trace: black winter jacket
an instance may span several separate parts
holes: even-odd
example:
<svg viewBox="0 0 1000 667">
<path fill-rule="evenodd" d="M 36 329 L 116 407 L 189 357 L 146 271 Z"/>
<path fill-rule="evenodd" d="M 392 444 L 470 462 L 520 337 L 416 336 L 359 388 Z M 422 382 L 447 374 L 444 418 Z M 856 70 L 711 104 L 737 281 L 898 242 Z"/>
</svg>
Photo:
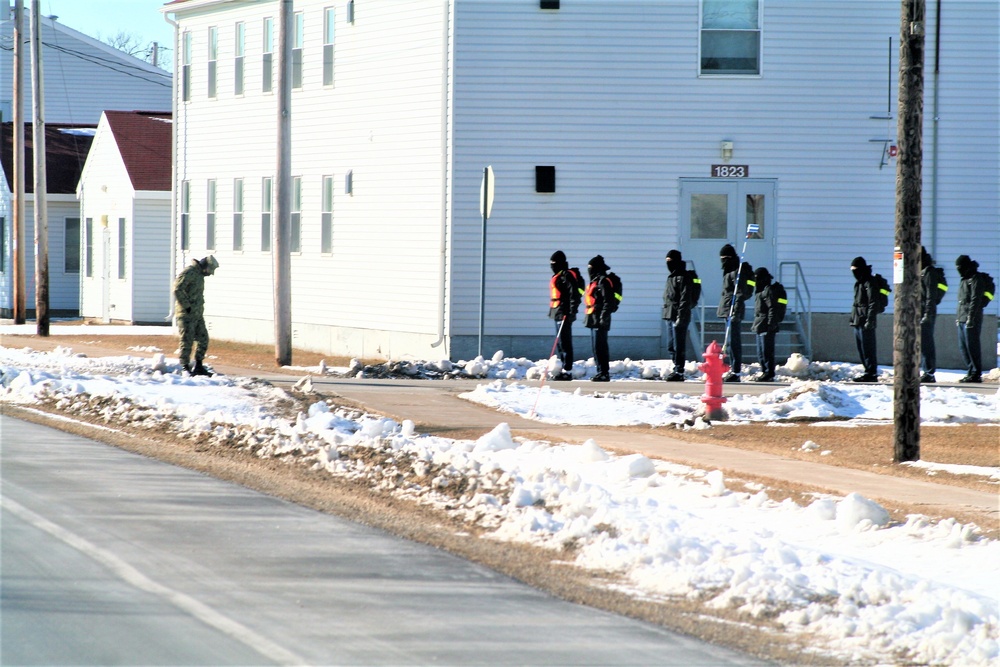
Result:
<svg viewBox="0 0 1000 667">
<path fill-rule="evenodd" d="M 877 325 L 877 315 L 876 310 L 877 298 L 873 280 L 869 276 L 861 280 L 856 280 L 854 288 L 854 299 L 851 314 L 850 326 L 873 330 Z"/>
<path fill-rule="evenodd" d="M 986 279 L 981 272 L 976 271 L 969 277 L 962 279 L 959 286 L 958 297 L 957 322 L 971 328 L 982 325 L 984 308 L 991 302 L 985 295 L 986 289 Z"/>
<path fill-rule="evenodd" d="M 549 318 L 558 321 L 565 317 L 568 322 L 575 321 L 579 306 L 583 295 L 581 290 L 577 286 L 577 282 L 570 274 L 571 269 L 565 269 L 554 275 L 550 281 L 550 301 Z M 582 279 L 577 278 L 581 284 Z"/>
<path fill-rule="evenodd" d="M 690 290 L 685 268 L 683 266 L 678 270 L 669 274 L 666 282 L 663 299 L 662 319 L 675 322 L 685 327 L 690 322 L 692 307 Z"/>
<path fill-rule="evenodd" d="M 615 298 L 611 280 L 602 272 L 589 283 L 584 297 L 585 313 L 584 324 L 586 328 L 609 330 L 611 325 L 612 313 L 610 309 L 611 301 Z"/>
</svg>

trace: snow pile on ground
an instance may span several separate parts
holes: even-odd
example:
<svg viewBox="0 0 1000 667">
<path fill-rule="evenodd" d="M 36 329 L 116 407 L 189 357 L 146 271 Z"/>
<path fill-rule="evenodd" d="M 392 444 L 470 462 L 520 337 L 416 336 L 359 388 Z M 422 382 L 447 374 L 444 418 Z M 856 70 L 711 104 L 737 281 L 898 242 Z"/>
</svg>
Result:
<svg viewBox="0 0 1000 667">
<path fill-rule="evenodd" d="M 698 417 L 704 410 L 700 397 L 683 394 L 653 394 L 646 392 L 605 392 L 561 391 L 548 386 L 536 387 L 494 381 L 462 394 L 462 398 L 505 412 L 547 423 L 614 426 L 631 425 L 674 426 L 686 428 L 706 427 L 707 423 Z M 843 384 L 810 380 L 793 382 L 790 386 L 757 396 L 738 394 L 728 398 L 724 406 L 731 422 L 775 422 L 810 419 L 824 420 L 833 419 L 863 422 L 891 422 L 893 418 L 893 387 L 879 384 Z M 937 388 L 924 386 L 921 391 L 920 420 L 926 424 L 983 423 L 1000 425 L 1000 392 L 994 395 L 979 395 L 952 388 Z"/>
<path fill-rule="evenodd" d="M 65 412 L 174 433 L 220 447 L 233 447 L 363 481 L 371 487 L 435 506 L 487 531 L 489 539 L 518 541 L 544 547 L 579 566 L 616 574 L 615 588 L 648 599 L 680 596 L 776 622 L 804 645 L 843 661 L 989 665 L 1000 659 L 1000 542 L 982 539 L 974 526 L 913 516 L 903 525 L 892 525 L 884 508 L 862 496 L 816 496 L 806 506 L 770 498 L 765 488 L 728 481 L 720 471 L 704 471 L 651 460 L 641 455 L 614 456 L 592 439 L 581 445 L 559 445 L 513 437 L 505 423 L 477 440 L 456 440 L 416 434 L 414 425 L 316 403 L 296 416 L 281 416 L 290 405 L 276 389 L 246 380 L 219 377 L 197 379 L 165 372 L 163 359 L 144 360 L 127 357 L 89 360 L 65 351 L 49 354 L 0 348 L 0 400 L 56 406 Z M 602 412 L 618 412 L 627 401 L 598 398 L 613 406 Z"/>
</svg>

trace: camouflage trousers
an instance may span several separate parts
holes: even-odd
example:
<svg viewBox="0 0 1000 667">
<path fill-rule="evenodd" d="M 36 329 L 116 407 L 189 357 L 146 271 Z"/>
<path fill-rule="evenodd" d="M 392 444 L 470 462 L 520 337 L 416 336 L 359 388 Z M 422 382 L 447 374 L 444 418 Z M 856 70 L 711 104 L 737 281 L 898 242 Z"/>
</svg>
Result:
<svg viewBox="0 0 1000 667">
<path fill-rule="evenodd" d="M 179 353 L 179 361 L 184 366 L 188 366 L 191 358 L 192 349 L 194 348 L 194 358 L 197 363 L 203 361 L 209 344 L 209 336 L 203 317 L 177 317 L 177 324 L 180 336 Z"/>
</svg>

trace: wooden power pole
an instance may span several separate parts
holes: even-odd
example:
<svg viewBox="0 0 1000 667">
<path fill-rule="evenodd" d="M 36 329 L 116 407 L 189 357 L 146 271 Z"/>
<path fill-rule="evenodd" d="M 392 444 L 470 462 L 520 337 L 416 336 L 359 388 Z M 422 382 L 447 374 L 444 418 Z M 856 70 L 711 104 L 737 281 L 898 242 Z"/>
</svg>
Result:
<svg viewBox="0 0 1000 667">
<path fill-rule="evenodd" d="M 291 210 L 292 185 L 291 180 L 291 108 L 293 19 L 292 0 L 281 0 L 279 19 L 279 95 L 277 140 L 278 148 L 276 182 L 276 214 L 272 232 L 274 293 L 275 359 L 278 366 L 289 366 L 292 360 L 291 329 L 291 274 L 290 270 Z"/>
<path fill-rule="evenodd" d="M 899 151 L 896 176 L 895 239 L 894 271 L 895 297 L 893 361 L 894 367 L 894 463 L 913 461 L 920 459 L 920 353 L 919 338 L 921 309 L 920 252 L 921 236 L 922 154 L 923 98 L 926 0 L 902 0 L 897 138 Z"/>
<path fill-rule="evenodd" d="M 15 324 L 24 324 L 26 320 L 25 236 L 25 153 L 23 100 L 24 96 L 24 11 L 23 0 L 16 0 L 14 20 L 13 69 L 13 178 L 14 182 L 12 220 L 12 259 L 13 317 Z"/>
<path fill-rule="evenodd" d="M 31 21 L 31 49 L 33 96 L 34 217 L 35 225 L 35 271 L 36 313 L 37 335 L 44 337 L 49 336 L 49 308 L 48 244 L 46 152 L 42 67 L 39 0 L 32 0 Z"/>
</svg>

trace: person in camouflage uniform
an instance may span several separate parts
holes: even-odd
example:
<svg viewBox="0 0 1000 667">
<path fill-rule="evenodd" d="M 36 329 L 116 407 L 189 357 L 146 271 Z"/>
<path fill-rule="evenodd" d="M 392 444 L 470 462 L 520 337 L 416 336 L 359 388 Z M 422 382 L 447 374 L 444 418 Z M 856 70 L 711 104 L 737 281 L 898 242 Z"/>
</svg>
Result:
<svg viewBox="0 0 1000 667">
<path fill-rule="evenodd" d="M 174 284 L 175 314 L 180 336 L 179 360 L 184 369 L 193 375 L 212 375 L 204 366 L 203 362 L 209 343 L 208 331 L 204 319 L 204 277 L 213 275 L 220 263 L 211 255 L 200 260 L 196 259 L 177 276 Z M 190 362 L 192 349 L 194 349 L 194 366 Z"/>
</svg>

